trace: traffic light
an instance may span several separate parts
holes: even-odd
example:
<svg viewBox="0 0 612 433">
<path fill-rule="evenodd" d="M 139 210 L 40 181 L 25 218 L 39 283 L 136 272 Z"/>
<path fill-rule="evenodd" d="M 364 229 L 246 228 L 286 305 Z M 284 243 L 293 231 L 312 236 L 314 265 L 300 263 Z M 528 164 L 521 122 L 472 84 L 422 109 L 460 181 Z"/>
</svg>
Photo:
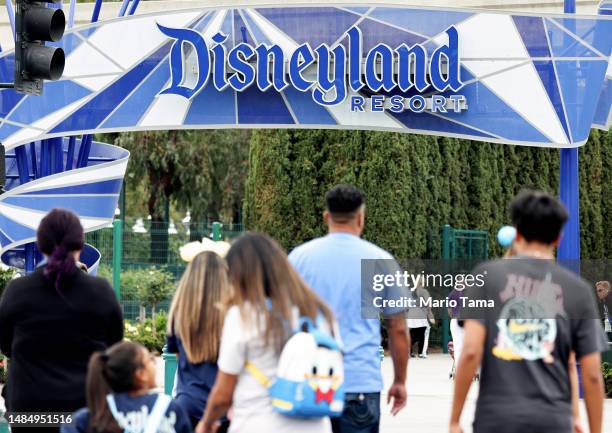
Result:
<svg viewBox="0 0 612 433">
<path fill-rule="evenodd" d="M 65 62 L 65 56 L 62 48 L 45 46 L 45 42 L 50 41 L 56 42 L 62 39 L 65 28 L 65 16 L 62 10 L 48 7 L 46 2 L 26 0 L 16 0 L 15 23 L 16 27 L 15 44 L 15 74 L 14 79 L 15 91 L 22 93 L 40 95 L 43 89 L 43 80 L 57 80 L 62 76 Z M 52 0 L 48 2 L 58 3 L 62 0 Z"/>
</svg>

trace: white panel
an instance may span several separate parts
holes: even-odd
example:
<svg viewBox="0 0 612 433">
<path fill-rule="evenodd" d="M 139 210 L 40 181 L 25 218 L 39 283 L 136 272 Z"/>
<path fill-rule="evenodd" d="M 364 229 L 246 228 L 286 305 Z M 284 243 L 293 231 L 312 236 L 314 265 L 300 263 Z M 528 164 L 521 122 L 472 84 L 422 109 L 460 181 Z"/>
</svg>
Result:
<svg viewBox="0 0 612 433">
<path fill-rule="evenodd" d="M 170 39 L 159 30 L 156 23 L 167 27 L 180 28 L 184 27 L 196 19 L 203 12 L 199 11 L 192 11 L 160 16 L 151 16 L 117 21 L 102 26 L 87 40 L 93 45 L 115 61 L 126 70 L 142 60 L 145 56 L 150 54 L 154 49 Z M 134 56 L 136 52 L 140 56 Z"/>
<path fill-rule="evenodd" d="M 91 75 L 95 73 L 103 74 L 108 73 L 120 73 L 121 69 L 110 60 L 90 45 L 86 43 L 81 43 L 66 59 L 65 68 L 62 77 L 67 78 L 86 75 Z"/>
<path fill-rule="evenodd" d="M 213 44 L 212 39 L 213 36 L 220 31 L 226 16 L 229 10 L 219 10 L 216 14 L 212 20 L 208 24 L 203 34 L 204 39 L 209 47 Z"/>
<path fill-rule="evenodd" d="M 531 61 L 502 73 L 507 68 L 525 62 L 505 59 L 531 59 L 510 15 L 490 14 L 483 13 L 474 16 L 456 26 L 459 34 L 459 49 L 461 59 L 487 59 L 487 61 L 468 61 L 462 60 L 462 64 L 476 77 L 482 77 L 490 74 L 497 73 L 480 81 L 513 109 L 555 143 L 567 145 L 568 141 L 560 121 L 536 70 Z M 439 44 L 447 42 L 448 36 L 444 33 L 435 37 L 434 41 Z"/>
<path fill-rule="evenodd" d="M 119 77 L 119 75 L 100 75 L 100 76 L 81 78 L 75 78 L 71 80 L 92 91 L 96 92 L 103 89 L 109 84 Z"/>
<path fill-rule="evenodd" d="M 182 125 L 186 114 L 190 106 L 191 100 L 180 95 L 172 94 L 158 95 L 149 110 L 140 122 L 140 126 L 175 126 Z"/>
</svg>

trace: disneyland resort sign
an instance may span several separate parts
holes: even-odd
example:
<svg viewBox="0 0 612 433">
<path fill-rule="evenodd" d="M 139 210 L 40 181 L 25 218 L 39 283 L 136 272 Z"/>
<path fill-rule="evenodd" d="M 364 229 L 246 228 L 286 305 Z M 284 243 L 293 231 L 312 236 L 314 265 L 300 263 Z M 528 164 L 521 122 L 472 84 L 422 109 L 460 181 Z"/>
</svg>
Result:
<svg viewBox="0 0 612 433">
<path fill-rule="evenodd" d="M 361 29 L 355 25 L 341 36 L 346 44 L 338 43 L 332 47 L 322 44 L 313 49 L 308 43 L 302 44 L 288 56 L 279 45 L 260 44 L 255 46 L 242 42 L 228 51 L 225 43 L 229 36 L 219 31 L 214 35 L 209 46 L 202 34 L 189 28 L 172 28 L 157 24 L 160 31 L 175 41 L 171 49 L 169 58 L 172 77 L 170 85 L 159 94 L 175 94 L 190 99 L 199 93 L 212 79 L 212 84 L 219 92 L 231 88 L 240 93 L 255 84 L 262 92 L 272 88 L 279 92 L 290 86 L 301 92 L 312 92 L 312 98 L 319 105 L 332 106 L 344 103 L 350 97 L 350 110 L 355 112 L 388 110 L 396 114 L 407 110 L 418 113 L 427 110 L 434 113 L 459 112 L 467 108 L 466 98 L 460 94 L 422 96 L 423 91 L 452 93 L 461 90 L 458 32 L 453 25 L 446 30 L 448 42 L 437 47 L 430 55 L 421 43 L 410 46 L 403 43 L 394 49 L 381 42 L 364 55 Z M 413 96 L 387 95 L 392 92 L 413 92 Z M 371 93 L 367 98 L 357 93 L 361 91 Z"/>
</svg>

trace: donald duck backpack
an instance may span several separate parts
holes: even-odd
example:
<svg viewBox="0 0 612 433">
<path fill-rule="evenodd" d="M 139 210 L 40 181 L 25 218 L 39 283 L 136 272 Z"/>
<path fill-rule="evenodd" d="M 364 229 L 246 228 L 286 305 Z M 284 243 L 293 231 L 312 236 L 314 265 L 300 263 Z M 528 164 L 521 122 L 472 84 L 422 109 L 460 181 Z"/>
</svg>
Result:
<svg viewBox="0 0 612 433">
<path fill-rule="evenodd" d="M 339 344 L 332 336 L 317 329 L 310 318 L 300 318 L 298 328 L 284 346 L 280 356 L 276 377 L 273 381 L 267 377 L 255 366 L 247 361 L 245 368 L 257 381 L 267 388 L 274 409 L 278 412 L 287 416 L 301 418 L 336 417 L 341 416 L 344 405 L 344 388 L 343 357 Z"/>
</svg>

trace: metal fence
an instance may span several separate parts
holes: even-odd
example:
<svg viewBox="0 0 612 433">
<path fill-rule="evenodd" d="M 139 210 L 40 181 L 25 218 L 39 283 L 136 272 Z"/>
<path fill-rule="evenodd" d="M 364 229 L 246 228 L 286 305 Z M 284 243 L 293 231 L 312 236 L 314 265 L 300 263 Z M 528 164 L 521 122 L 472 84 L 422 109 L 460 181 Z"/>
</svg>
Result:
<svg viewBox="0 0 612 433">
<path fill-rule="evenodd" d="M 123 221 L 121 233 L 121 274 L 125 276 L 132 270 L 154 267 L 162 269 L 172 274 L 176 281 L 181 276 L 187 264 L 180 257 L 178 248 L 191 241 L 200 240 L 204 237 L 213 237 L 213 222 L 193 224 L 178 224 L 163 222 L 152 222 L 141 219 Z M 109 227 L 86 234 L 86 241 L 101 252 L 100 275 L 112 280 L 113 250 L 113 228 Z M 125 319 L 133 320 L 139 316 L 140 304 L 137 300 L 126 296 L 125 278 L 122 279 L 120 292 Z M 239 235 L 243 230 L 243 224 L 227 223 L 221 223 L 220 237 L 224 240 L 230 240 Z M 170 301 L 165 301 L 158 306 L 158 310 L 167 310 Z"/>
</svg>

